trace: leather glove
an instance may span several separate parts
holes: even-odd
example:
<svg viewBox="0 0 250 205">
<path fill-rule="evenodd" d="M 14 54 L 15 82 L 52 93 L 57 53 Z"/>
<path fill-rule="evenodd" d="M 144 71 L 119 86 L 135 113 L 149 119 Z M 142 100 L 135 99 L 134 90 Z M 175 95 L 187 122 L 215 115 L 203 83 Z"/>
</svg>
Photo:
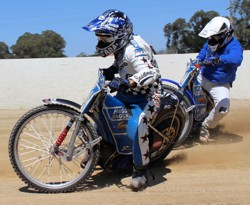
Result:
<svg viewBox="0 0 250 205">
<path fill-rule="evenodd" d="M 128 80 L 124 80 L 121 78 L 117 77 L 113 79 L 109 84 L 110 85 L 108 85 L 111 90 L 111 92 L 117 91 L 121 91 L 120 90 L 129 88 L 129 84 Z"/>
<path fill-rule="evenodd" d="M 205 60 L 203 62 L 204 65 L 209 66 L 213 66 L 220 63 L 221 61 L 222 60 L 218 57 L 210 56 L 212 57 L 209 57 Z"/>
<path fill-rule="evenodd" d="M 199 62 L 203 61 L 200 59 L 202 58 L 197 57 L 196 58 L 194 61 Z"/>
<path fill-rule="evenodd" d="M 114 79 L 115 75 L 116 72 L 117 74 L 117 68 L 116 67 L 112 65 L 113 66 L 108 67 L 110 68 L 105 68 L 101 69 L 103 73 L 104 77 L 105 75 L 105 80 L 110 80 L 110 81 Z"/>
<path fill-rule="evenodd" d="M 191 59 L 192 64 L 199 64 L 200 61 L 201 63 L 201 59 L 197 58 L 192 60 Z"/>
</svg>

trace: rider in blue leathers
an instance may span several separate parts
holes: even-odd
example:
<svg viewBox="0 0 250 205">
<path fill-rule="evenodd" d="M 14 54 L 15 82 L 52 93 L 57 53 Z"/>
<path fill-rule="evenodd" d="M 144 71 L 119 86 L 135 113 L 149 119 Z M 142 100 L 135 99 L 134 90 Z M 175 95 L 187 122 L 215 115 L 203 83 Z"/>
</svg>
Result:
<svg viewBox="0 0 250 205">
<path fill-rule="evenodd" d="M 235 80 L 237 68 L 240 66 L 243 59 L 243 50 L 241 45 L 236 38 L 232 37 L 233 30 L 231 26 L 230 21 L 226 17 L 217 16 L 210 21 L 198 35 L 202 37 L 208 39 L 199 53 L 197 57 L 198 60 L 206 62 L 206 66 L 203 66 L 201 71 L 202 85 L 212 96 L 214 101 L 215 107 L 211 111 L 207 117 L 202 124 L 200 134 L 200 142 L 207 142 L 211 141 L 209 130 L 215 128 L 219 121 L 229 112 L 230 102 L 230 89 L 234 80 Z"/>
<path fill-rule="evenodd" d="M 132 189 L 139 189 L 146 186 L 148 182 L 149 145 L 148 134 L 148 124 L 160 104 L 161 92 L 161 76 L 151 48 L 139 35 L 133 35 L 133 26 L 129 18 L 123 12 L 116 10 L 108 10 L 89 23 L 87 26 L 83 27 L 86 31 L 94 31 L 98 39 L 98 43 L 96 47 L 97 52 L 103 57 L 113 54 L 115 59 L 115 60 L 112 66 L 102 70 L 107 80 L 112 80 L 109 84 L 110 89 L 117 91 L 116 98 L 120 100 L 126 106 L 130 108 L 132 113 L 127 125 L 127 132 L 132 142 L 132 151 L 134 170 L 130 185 Z M 119 77 L 115 77 L 117 73 L 119 73 Z"/>
</svg>

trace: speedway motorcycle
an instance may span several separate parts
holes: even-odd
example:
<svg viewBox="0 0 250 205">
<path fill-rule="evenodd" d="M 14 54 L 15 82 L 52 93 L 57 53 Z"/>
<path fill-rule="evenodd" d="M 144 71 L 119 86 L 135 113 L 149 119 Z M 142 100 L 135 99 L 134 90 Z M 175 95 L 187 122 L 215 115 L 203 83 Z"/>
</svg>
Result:
<svg viewBox="0 0 250 205">
<path fill-rule="evenodd" d="M 41 192 L 51 193 L 70 192 L 75 190 L 82 186 L 91 176 L 97 166 L 110 170 L 124 169 L 132 165 L 132 154 L 131 142 L 127 135 L 126 128 L 127 122 L 131 114 L 130 108 L 125 106 L 113 96 L 108 87 L 101 69 L 99 69 L 97 82 L 82 105 L 76 103 L 65 99 L 44 99 L 43 104 L 30 110 L 19 119 L 12 130 L 9 141 L 9 157 L 13 168 L 17 175 L 30 187 Z M 188 127 L 186 123 L 189 116 L 180 99 L 179 90 L 171 90 L 171 92 L 163 91 L 162 96 L 161 105 L 158 111 L 153 118 L 149 125 L 150 163 L 162 160 L 170 153 L 181 134 Z"/>
<path fill-rule="evenodd" d="M 174 93 L 179 96 L 180 102 L 179 106 L 182 106 L 182 109 L 185 109 L 186 115 L 186 121 L 185 126 L 180 136 L 177 141 L 175 146 L 179 146 L 189 137 L 191 133 L 193 133 L 198 130 L 201 124 L 213 108 L 214 106 L 214 102 L 212 97 L 201 85 L 201 80 L 199 74 L 201 67 L 207 65 L 206 61 L 201 62 L 197 62 L 197 60 L 190 59 L 190 62 L 187 63 L 187 68 L 184 75 L 179 83 L 170 79 L 162 79 L 163 83 L 164 91 L 167 93 Z"/>
</svg>

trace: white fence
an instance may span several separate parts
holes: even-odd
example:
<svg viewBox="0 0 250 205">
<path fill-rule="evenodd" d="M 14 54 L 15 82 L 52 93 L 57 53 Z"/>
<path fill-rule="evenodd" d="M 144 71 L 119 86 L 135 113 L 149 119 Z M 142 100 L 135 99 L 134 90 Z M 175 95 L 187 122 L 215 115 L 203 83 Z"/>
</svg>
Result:
<svg viewBox="0 0 250 205">
<path fill-rule="evenodd" d="M 39 59 L 26 59 L 4 60 L 0 60 L 0 109 L 29 109 L 38 105 L 42 104 L 41 100 L 45 98 L 65 98 L 81 104 L 88 94 L 97 79 L 97 72 L 98 68 L 104 68 L 110 66 L 113 62 L 113 57 L 102 58 L 100 57 L 86 57 L 82 58 L 61 58 Z M 156 56 L 163 78 L 169 78 L 179 82 L 185 71 L 187 61 L 191 58 L 195 58 L 197 54 L 170 54 L 168 55 L 158 55 Z M 231 98 L 233 99 L 250 100 L 250 62 L 246 59 L 250 59 L 250 50 L 244 52 L 244 59 L 242 64 L 238 69 L 236 80 L 231 91 Z"/>
</svg>

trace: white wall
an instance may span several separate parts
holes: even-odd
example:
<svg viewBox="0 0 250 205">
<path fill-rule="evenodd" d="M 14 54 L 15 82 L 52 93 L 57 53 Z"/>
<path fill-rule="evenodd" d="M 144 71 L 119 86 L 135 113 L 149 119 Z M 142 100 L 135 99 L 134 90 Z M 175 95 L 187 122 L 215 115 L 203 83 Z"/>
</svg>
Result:
<svg viewBox="0 0 250 205">
<path fill-rule="evenodd" d="M 113 62 L 113 57 L 102 58 L 100 57 L 87 57 L 83 58 L 62 58 L 40 59 L 26 59 L 4 60 L 0 60 L 0 109 L 28 109 L 36 106 L 42 104 L 41 100 L 45 98 L 65 98 L 81 104 L 94 84 L 97 78 L 97 71 L 100 67 L 104 68 L 110 66 Z M 185 71 L 186 63 L 190 58 L 194 59 L 196 54 L 171 54 L 167 55 L 158 55 L 156 56 L 163 78 L 169 78 L 178 81 L 181 79 Z M 250 71 L 249 66 L 250 52 L 249 50 L 244 52 L 244 59 L 242 64 L 238 69 L 237 78 L 231 91 L 231 98 L 234 99 L 250 100 Z"/>
</svg>

